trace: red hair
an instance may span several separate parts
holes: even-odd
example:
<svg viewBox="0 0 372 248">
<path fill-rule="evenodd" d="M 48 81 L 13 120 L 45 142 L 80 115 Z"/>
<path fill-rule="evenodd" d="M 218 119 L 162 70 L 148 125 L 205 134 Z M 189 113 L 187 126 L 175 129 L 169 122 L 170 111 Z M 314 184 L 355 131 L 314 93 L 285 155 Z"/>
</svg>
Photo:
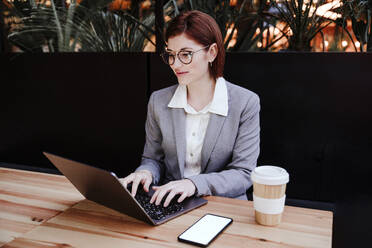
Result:
<svg viewBox="0 0 372 248">
<path fill-rule="evenodd" d="M 210 67 L 210 72 L 214 79 L 218 78 L 223 76 L 223 72 L 225 61 L 225 52 L 223 40 L 221 32 L 218 25 L 214 19 L 207 14 L 196 10 L 188 11 L 180 14 L 171 21 L 166 31 L 165 36 L 165 41 L 168 42 L 169 37 L 173 37 L 178 35 L 185 34 L 191 39 L 195 41 L 203 46 L 207 46 L 216 43 L 218 52 L 217 51 L 217 56 L 212 63 L 212 67 Z"/>
</svg>

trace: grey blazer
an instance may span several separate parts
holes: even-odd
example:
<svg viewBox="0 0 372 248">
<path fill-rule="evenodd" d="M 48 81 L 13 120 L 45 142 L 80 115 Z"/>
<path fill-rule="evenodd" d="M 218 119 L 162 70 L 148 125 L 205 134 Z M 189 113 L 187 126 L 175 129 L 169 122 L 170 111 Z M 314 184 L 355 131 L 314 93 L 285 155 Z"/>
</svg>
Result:
<svg viewBox="0 0 372 248">
<path fill-rule="evenodd" d="M 259 150 L 260 135 L 259 116 L 260 107 L 259 98 L 255 93 L 226 81 L 226 85 L 228 93 L 228 112 L 227 117 L 211 113 L 202 149 L 201 160 L 201 174 L 189 178 L 196 186 L 198 196 L 207 195 L 215 195 L 243 199 L 247 199 L 246 192 L 252 184 L 250 177 L 252 171 L 256 166 Z M 185 125 L 186 115 L 184 109 L 169 108 L 168 105 L 178 85 L 175 85 L 152 93 L 148 105 L 147 119 L 145 127 L 146 135 L 146 141 L 141 164 L 136 170 L 148 170 L 153 174 L 153 184 L 162 184 L 170 181 L 182 179 L 183 177 L 186 152 L 186 140 Z"/>
</svg>

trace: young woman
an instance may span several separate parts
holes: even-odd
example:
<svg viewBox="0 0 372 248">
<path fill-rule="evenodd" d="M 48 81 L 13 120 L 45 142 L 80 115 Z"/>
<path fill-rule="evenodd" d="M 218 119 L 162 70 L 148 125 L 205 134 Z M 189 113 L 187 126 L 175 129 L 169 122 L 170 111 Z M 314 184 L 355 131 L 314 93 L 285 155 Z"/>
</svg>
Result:
<svg viewBox="0 0 372 248">
<path fill-rule="evenodd" d="M 234 198 L 247 199 L 246 194 L 247 189 L 252 185 L 250 174 L 255 167 L 259 153 L 260 130 L 259 121 L 259 112 L 260 108 L 258 96 L 253 92 L 228 82 L 222 77 L 225 57 L 222 35 L 217 24 L 213 18 L 206 14 L 199 11 L 191 11 L 181 14 L 171 21 L 166 31 L 165 38 L 167 45 L 163 58 L 177 76 L 178 84 L 155 92 L 151 96 L 149 101 L 146 125 L 146 140 L 141 165 L 131 174 L 122 180 L 124 186 L 131 182 L 133 197 L 141 183 L 145 191 L 149 190 L 150 184 L 162 186 L 152 186 L 155 191 L 150 202 L 158 205 L 165 197 L 164 206 L 168 206 L 174 196 L 179 195 L 178 203 L 191 196 L 216 195 Z"/>
</svg>

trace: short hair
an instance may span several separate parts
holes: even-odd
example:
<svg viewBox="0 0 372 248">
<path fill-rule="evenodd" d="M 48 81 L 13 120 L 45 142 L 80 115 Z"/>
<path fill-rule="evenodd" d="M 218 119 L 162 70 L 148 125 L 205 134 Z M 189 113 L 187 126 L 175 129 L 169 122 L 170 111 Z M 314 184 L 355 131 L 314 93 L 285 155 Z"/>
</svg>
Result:
<svg viewBox="0 0 372 248">
<path fill-rule="evenodd" d="M 223 76 L 223 72 L 225 61 L 225 50 L 222 35 L 219 27 L 214 18 L 205 13 L 195 10 L 184 12 L 174 18 L 169 24 L 165 33 L 165 40 L 167 43 L 169 38 L 179 35 L 184 34 L 193 40 L 200 44 L 204 46 L 210 45 L 216 42 L 218 51 L 217 55 L 210 68 L 210 72 L 214 79 L 218 78 Z"/>
</svg>

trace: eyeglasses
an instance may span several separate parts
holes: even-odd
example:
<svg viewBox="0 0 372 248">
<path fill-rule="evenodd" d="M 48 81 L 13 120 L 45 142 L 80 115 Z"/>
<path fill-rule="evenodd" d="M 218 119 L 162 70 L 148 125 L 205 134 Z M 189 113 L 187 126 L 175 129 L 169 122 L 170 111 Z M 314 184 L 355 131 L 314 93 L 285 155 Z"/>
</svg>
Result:
<svg viewBox="0 0 372 248">
<path fill-rule="evenodd" d="M 211 45 L 208 45 L 196 51 L 192 51 L 182 50 L 174 54 L 174 53 L 167 52 L 167 51 L 161 54 L 161 58 L 162 57 L 164 62 L 169 65 L 173 65 L 175 63 L 176 55 L 177 57 L 181 63 L 185 64 L 189 64 L 192 62 L 193 54 L 194 54 L 210 46 Z"/>
</svg>

